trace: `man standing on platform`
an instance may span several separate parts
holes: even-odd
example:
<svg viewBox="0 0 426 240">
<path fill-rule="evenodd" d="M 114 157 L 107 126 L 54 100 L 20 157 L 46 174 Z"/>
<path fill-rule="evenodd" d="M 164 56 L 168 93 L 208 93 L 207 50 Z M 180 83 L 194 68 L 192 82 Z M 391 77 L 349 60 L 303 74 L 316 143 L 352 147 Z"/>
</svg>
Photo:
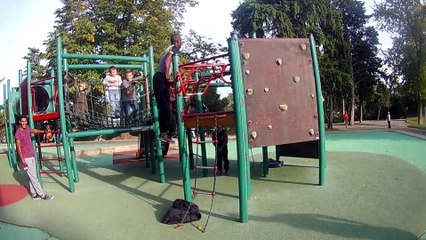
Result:
<svg viewBox="0 0 426 240">
<path fill-rule="evenodd" d="M 172 110 L 172 105 L 170 93 L 170 87 L 173 83 L 172 60 L 173 55 L 180 53 L 180 49 L 182 45 L 182 40 L 180 34 L 173 34 L 170 39 L 172 45 L 167 48 L 164 52 L 161 58 L 157 71 L 154 76 L 153 82 L 154 88 L 154 92 L 159 112 L 159 121 L 160 125 L 161 141 L 168 143 L 175 143 L 171 138 L 176 127 L 172 125 L 174 125 Z"/>
</svg>

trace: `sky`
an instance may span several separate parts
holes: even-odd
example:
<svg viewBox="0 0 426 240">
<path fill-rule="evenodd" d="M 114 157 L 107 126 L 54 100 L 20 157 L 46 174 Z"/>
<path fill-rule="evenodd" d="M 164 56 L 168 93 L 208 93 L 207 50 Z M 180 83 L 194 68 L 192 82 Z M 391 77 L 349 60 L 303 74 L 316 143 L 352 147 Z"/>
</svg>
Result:
<svg viewBox="0 0 426 240">
<path fill-rule="evenodd" d="M 49 32 L 52 32 L 55 20 L 54 11 L 63 6 L 59 0 L 0 0 L 0 6 L 2 6 L 2 14 L 0 14 L 0 78 L 11 79 L 11 87 L 18 86 L 18 70 L 26 68 L 26 61 L 22 59 L 28 52 L 29 47 L 37 48 L 43 51 L 45 50 L 43 43 L 47 38 Z M 185 25 L 183 35 L 187 35 L 188 29 L 193 29 L 198 35 L 210 38 L 215 42 L 220 43 L 225 46 L 227 45 L 226 40 L 229 37 L 232 30 L 231 21 L 231 12 L 236 9 L 239 4 L 240 0 L 199 0 L 200 4 L 195 8 L 189 8 L 187 12 L 184 16 Z M 390 38 L 386 34 L 380 33 L 379 39 L 382 44 L 382 48 L 385 49 L 391 46 Z M 366 5 L 367 13 L 371 13 L 371 6 L 374 0 L 366 0 Z M 0 103 L 3 103 L 3 81 L 0 88 Z"/>
</svg>

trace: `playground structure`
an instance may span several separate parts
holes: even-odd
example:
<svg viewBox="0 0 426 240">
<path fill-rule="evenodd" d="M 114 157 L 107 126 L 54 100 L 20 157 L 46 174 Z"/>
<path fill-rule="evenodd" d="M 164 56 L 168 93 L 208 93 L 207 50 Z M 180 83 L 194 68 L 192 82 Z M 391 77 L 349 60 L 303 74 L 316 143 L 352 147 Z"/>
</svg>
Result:
<svg viewBox="0 0 426 240">
<path fill-rule="evenodd" d="M 28 115 L 30 127 L 34 128 L 37 123 L 37 128 L 41 128 L 45 122 L 53 125 L 56 142 L 52 144 L 41 144 L 38 136 L 33 141 L 38 151 L 37 162 L 59 162 L 59 170 L 43 171 L 37 169 L 40 174 L 58 174 L 67 176 L 69 185 L 69 191 L 74 192 L 75 188 L 74 183 L 79 181 L 74 145 L 75 138 L 117 134 L 125 132 L 134 132 L 148 135 L 144 139 L 148 139 L 153 135 L 149 132 L 154 130 L 151 112 L 153 102 L 148 92 L 152 91 L 147 88 L 153 84 L 147 82 L 152 79 L 152 75 L 141 83 L 139 88 L 141 99 L 140 103 L 141 109 L 135 117 L 131 126 L 124 126 L 122 119 L 113 119 L 104 111 L 99 111 L 99 104 L 107 105 L 102 98 L 94 99 L 92 95 L 88 95 L 89 106 L 83 116 L 76 116 L 76 104 L 70 104 L 72 98 L 68 92 L 69 88 L 68 83 L 72 75 L 68 72 L 77 69 L 107 69 L 113 64 L 98 64 L 74 65 L 68 64 L 67 59 L 90 59 L 106 61 L 111 60 L 138 63 L 140 64 L 114 64 L 117 68 L 136 69 L 147 74 L 147 66 L 151 67 L 149 74 L 153 75 L 153 48 L 148 49 L 149 56 L 139 57 L 110 56 L 106 55 L 90 55 L 68 54 L 62 47 L 61 39 L 57 38 L 57 65 L 56 72 L 52 72 L 51 77 L 31 80 L 31 62 L 27 63 L 26 79 L 22 79 L 22 71 L 19 72 L 20 87 L 8 92 L 4 87 L 6 108 L 8 149 L 9 164 L 17 171 L 17 158 L 14 149 L 13 127 L 17 122 L 16 117 L 20 115 Z M 150 162 L 154 162 L 153 141 L 146 141 L 145 154 L 150 161 L 146 161 L 148 167 L 152 167 L 154 174 L 157 169 Z M 55 147 L 57 151 L 57 157 L 47 159 L 43 158 L 41 149 L 47 147 Z M 161 147 L 157 154 L 159 165 L 163 164 Z M 79 124 L 79 131 L 74 131 L 75 124 Z M 160 181 L 165 182 L 164 174 Z M 156 146 L 161 146 L 159 139 Z M 54 168 L 50 163 L 49 168 Z"/>
<path fill-rule="evenodd" d="M 201 169 L 206 175 L 209 165 L 203 145 L 206 144 L 204 128 L 210 127 L 235 125 L 237 138 L 240 220 L 245 223 L 248 219 L 248 210 L 247 201 L 251 194 L 249 155 L 249 148 L 262 147 L 264 160 L 264 176 L 268 176 L 268 165 L 267 146 L 275 146 L 280 150 L 276 155 L 291 156 L 304 156 L 319 159 L 319 185 L 325 184 L 325 146 L 321 88 L 314 40 L 312 36 L 308 39 L 238 39 L 234 35 L 228 40 L 229 48 L 229 63 L 210 64 L 202 63 L 208 60 L 195 62 L 179 66 L 179 56 L 173 56 L 173 65 L 175 76 L 174 93 L 176 98 L 177 123 L 179 146 L 179 156 L 181 162 L 185 200 L 192 201 L 194 192 L 191 188 L 190 168 Z M 48 86 L 49 106 L 40 110 L 41 114 L 36 114 L 31 102 L 39 102 L 32 91 L 26 91 L 30 128 L 42 121 L 57 121 L 59 126 L 56 133 L 63 137 L 56 137 L 55 145 L 49 145 L 58 149 L 58 158 L 54 159 L 60 163 L 60 171 L 50 172 L 57 174 L 65 174 L 68 178 L 70 192 L 75 192 L 74 182 L 79 182 L 75 158 L 74 143 L 75 138 L 130 132 L 138 132 L 144 149 L 147 165 L 155 174 L 158 163 L 160 182 L 165 182 L 163 151 L 158 147 L 155 159 L 155 146 L 161 146 L 159 135 L 158 112 L 155 101 L 152 97 L 152 81 L 154 72 L 153 49 L 149 48 L 147 57 L 142 58 L 100 55 L 86 55 L 68 54 L 62 47 L 60 38 L 57 39 L 57 64 L 56 75 L 48 79 L 35 81 L 31 81 L 31 64 L 27 64 L 27 81 L 22 81 L 22 75 L 20 71 L 20 82 L 26 82 L 26 89 L 35 89 Z M 140 103 L 142 114 L 141 121 L 130 127 L 109 125 L 107 116 L 102 115 L 96 118 L 89 114 L 88 125 L 97 125 L 98 129 L 74 132 L 67 111 L 64 75 L 74 69 L 105 69 L 113 65 L 120 68 L 141 69 L 148 78 L 140 90 L 142 97 Z M 202 96 L 206 89 L 221 83 L 212 83 L 213 79 L 232 85 L 234 100 L 234 111 L 230 112 L 202 113 Z M 13 126 L 16 122 L 16 114 L 12 114 L 12 103 L 24 88 L 22 84 L 19 89 L 9 92 L 6 105 L 8 149 L 13 149 Z M 201 145 L 202 153 L 202 166 L 194 166 L 193 161 L 192 141 L 186 146 L 186 133 L 188 128 L 197 128 L 200 140 L 195 143 Z M 90 65 L 68 65 L 66 59 L 89 59 L 139 62 L 143 65 L 100 64 Z M 196 98 L 198 113 L 188 113 L 185 109 L 190 98 Z M 12 151 L 8 153 L 10 166 L 16 170 L 16 154 Z M 38 142 L 39 154 L 43 145 Z M 66 171 L 63 171 L 62 162 L 65 162 Z M 43 162 L 41 154 L 37 161 Z M 216 169 L 211 164 L 209 169 Z M 231 76 L 229 81 L 225 76 Z"/>
</svg>

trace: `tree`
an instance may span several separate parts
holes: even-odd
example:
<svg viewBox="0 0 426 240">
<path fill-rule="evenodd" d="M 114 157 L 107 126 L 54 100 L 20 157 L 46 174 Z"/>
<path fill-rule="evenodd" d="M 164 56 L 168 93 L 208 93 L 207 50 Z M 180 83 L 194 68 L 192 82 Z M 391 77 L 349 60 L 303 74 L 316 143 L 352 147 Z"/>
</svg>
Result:
<svg viewBox="0 0 426 240">
<path fill-rule="evenodd" d="M 381 118 L 387 116 L 384 113 L 383 109 L 389 109 L 390 105 L 390 99 L 391 95 L 389 90 L 387 86 L 382 82 L 378 82 L 376 86 L 372 96 L 366 100 L 369 105 L 373 106 L 370 111 L 371 113 L 376 112 L 376 120 L 380 120 Z"/>
<path fill-rule="evenodd" d="M 354 39 L 353 44 L 354 47 L 352 52 L 353 66 L 354 72 L 353 72 L 355 87 L 355 92 L 358 97 L 360 109 L 359 120 L 361 123 L 363 119 L 363 111 L 366 106 L 367 100 L 375 96 L 376 86 L 380 83 L 381 69 L 380 71 L 381 61 L 377 56 L 378 52 L 377 44 L 378 46 L 378 32 L 372 27 L 368 27 L 362 29 L 365 31 L 358 38 Z"/>
<path fill-rule="evenodd" d="M 355 100 L 359 99 L 359 119 L 362 123 L 364 108 L 368 99 L 373 97 L 375 86 L 379 81 L 381 60 L 377 57 L 378 51 L 378 32 L 372 27 L 365 26 L 367 23 L 370 17 L 366 15 L 363 1 L 355 0 L 338 0 L 335 4 L 342 14 L 344 37 L 349 46 L 349 73 L 353 82 L 350 87 L 351 91 L 351 116 L 350 125 L 354 125 L 355 107 Z"/>
<path fill-rule="evenodd" d="M 50 33 L 45 43 L 47 47 L 46 57 L 50 60 L 48 65 L 51 70 L 56 66 L 55 58 L 56 52 L 56 37 L 61 35 L 63 45 L 70 53 L 83 54 L 97 54 L 131 56 L 142 56 L 146 54 L 149 46 L 153 46 L 155 59 L 159 59 L 162 52 L 170 43 L 170 35 L 175 32 L 179 32 L 182 25 L 180 19 L 187 7 L 192 7 L 199 3 L 195 0 L 179 0 L 175 1 L 167 0 L 144 1 L 136 0 L 63 0 L 64 6 L 56 11 L 57 20 L 54 32 Z M 79 79 L 101 79 L 106 71 L 93 70 L 89 71 L 74 71 Z M 95 60 L 69 60 L 70 64 L 78 63 L 83 64 L 95 63 Z M 100 80 L 94 88 L 95 92 L 102 93 Z"/>
<path fill-rule="evenodd" d="M 212 39 L 202 36 L 198 35 L 195 31 L 191 29 L 188 36 L 185 37 L 186 42 L 188 43 L 183 50 L 183 56 L 184 60 L 194 62 L 192 61 L 197 61 L 211 57 L 220 55 L 227 52 L 227 48 L 219 44 L 212 42 Z M 229 103 L 227 99 L 220 99 L 220 96 L 217 92 L 217 88 L 210 87 L 207 92 L 203 96 L 203 103 L 207 108 L 208 111 L 212 112 L 223 111 L 225 106 L 227 106 Z"/>
<path fill-rule="evenodd" d="M 227 106 L 227 99 L 226 101 L 222 101 L 219 94 L 217 94 L 216 88 L 209 88 L 205 94 L 203 96 L 203 102 L 204 106 L 208 109 L 205 109 L 210 112 L 218 112 L 223 111 L 225 106 Z"/>
<path fill-rule="evenodd" d="M 183 49 L 183 56 L 189 61 L 197 61 L 202 59 L 206 59 L 208 57 L 216 56 L 227 52 L 227 47 L 225 47 L 220 44 L 212 42 L 212 38 L 207 38 L 203 36 L 198 35 L 193 29 L 190 28 L 189 35 L 185 37 L 185 42 L 188 43 Z"/>
<path fill-rule="evenodd" d="M 226 98 L 226 102 L 223 102 L 228 104 L 224 104 L 224 110 L 227 111 L 232 111 L 234 107 L 233 93 L 229 93 L 227 97 Z"/>
<path fill-rule="evenodd" d="M 46 60 L 45 59 L 45 54 L 40 51 L 39 49 L 35 48 L 28 48 L 28 52 L 27 55 L 22 59 L 26 59 L 26 60 L 31 62 L 32 72 L 32 79 L 38 79 L 43 78 L 43 76 L 49 75 L 47 72 L 47 67 L 42 64 L 42 61 Z"/>
<path fill-rule="evenodd" d="M 404 95 L 416 101 L 418 105 L 418 123 L 423 124 L 423 105 L 426 98 L 426 8 L 425 1 L 417 0 L 405 1 L 407 0 L 387 0 L 375 4 L 375 11 L 374 15 L 378 23 L 379 29 L 390 32 L 393 40 L 393 46 L 390 51 L 399 55 L 399 57 L 393 59 L 392 70 L 400 74 L 400 78 L 404 87 Z"/>
</svg>

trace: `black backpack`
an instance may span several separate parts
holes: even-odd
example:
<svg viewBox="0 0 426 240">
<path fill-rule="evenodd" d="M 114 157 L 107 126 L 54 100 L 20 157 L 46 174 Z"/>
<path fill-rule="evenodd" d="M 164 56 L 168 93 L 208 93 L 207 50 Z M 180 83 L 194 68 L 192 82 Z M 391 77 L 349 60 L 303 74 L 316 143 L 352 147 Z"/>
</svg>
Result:
<svg viewBox="0 0 426 240">
<path fill-rule="evenodd" d="M 271 158 L 269 158 L 268 161 L 268 167 L 271 168 L 278 168 L 284 166 L 284 165 L 283 161 L 276 160 Z M 260 166 L 263 167 L 263 163 L 261 163 Z"/>
<path fill-rule="evenodd" d="M 186 223 L 194 221 L 197 221 L 201 219 L 201 214 L 197 205 L 194 203 L 189 202 L 182 199 L 176 199 L 173 203 L 171 207 L 163 218 L 161 222 L 165 224 L 175 224 Z"/>
</svg>

